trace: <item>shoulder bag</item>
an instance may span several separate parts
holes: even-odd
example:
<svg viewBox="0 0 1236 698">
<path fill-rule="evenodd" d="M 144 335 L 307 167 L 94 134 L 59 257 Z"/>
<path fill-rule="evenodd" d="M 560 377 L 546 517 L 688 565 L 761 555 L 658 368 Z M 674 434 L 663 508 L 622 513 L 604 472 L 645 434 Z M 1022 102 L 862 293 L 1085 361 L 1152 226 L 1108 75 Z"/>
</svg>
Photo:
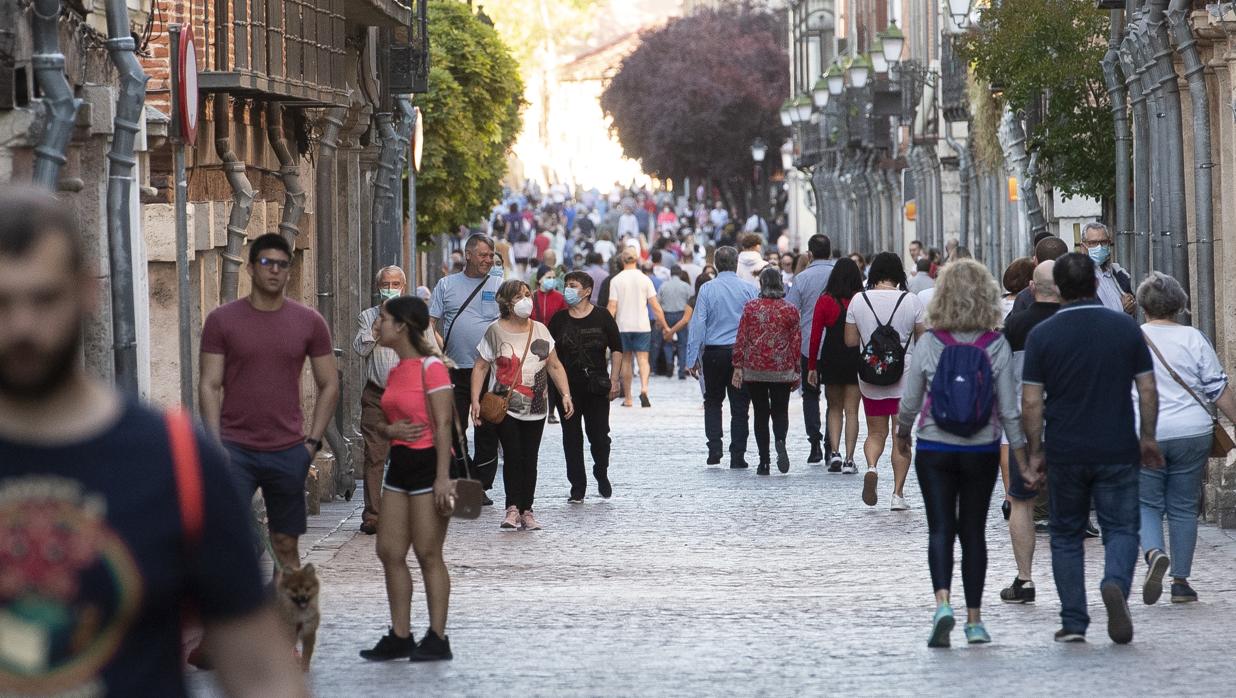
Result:
<svg viewBox="0 0 1236 698">
<path fill-rule="evenodd" d="M 1236 447 L 1236 443 L 1221 424 L 1212 403 L 1201 398 L 1181 377 L 1164 358 L 1162 354 L 1148 336 L 1143 332 L 1146 343 L 1166 369 L 1171 377 L 1205 410 L 1212 420 L 1213 427 L 1212 444 L 1210 456 L 1215 458 L 1224 457 Z"/>
<path fill-rule="evenodd" d="M 455 435 L 460 439 L 453 447 L 458 449 L 464 468 L 464 478 L 452 479 L 451 506 L 450 516 L 463 519 L 475 519 L 479 517 L 484 498 L 484 487 L 480 481 L 472 478 L 469 468 L 466 443 L 462 441 L 464 430 L 452 399 L 452 423 Z M 430 423 L 436 430 L 437 426 L 429 393 L 425 392 L 425 404 Z M 422 391 L 426 386 L 426 372 L 425 361 L 427 357 L 422 357 Z"/>
<path fill-rule="evenodd" d="M 454 318 L 451 323 L 443 340 L 443 351 L 445 352 L 449 344 L 449 339 L 456 323 L 464 311 L 476 296 L 489 281 L 488 273 L 469 295 L 456 313 Z"/>
<path fill-rule="evenodd" d="M 479 409 L 481 419 L 487 423 L 499 424 L 506 418 L 514 385 L 509 386 L 505 394 L 501 395 L 489 390 L 481 396 Z M 532 339 L 534 327 L 530 327 L 526 344 L 520 360 L 520 381 L 522 382 L 523 363 L 526 358 Z M 502 345 L 500 345 L 495 353 L 495 362 L 500 354 Z"/>
</svg>

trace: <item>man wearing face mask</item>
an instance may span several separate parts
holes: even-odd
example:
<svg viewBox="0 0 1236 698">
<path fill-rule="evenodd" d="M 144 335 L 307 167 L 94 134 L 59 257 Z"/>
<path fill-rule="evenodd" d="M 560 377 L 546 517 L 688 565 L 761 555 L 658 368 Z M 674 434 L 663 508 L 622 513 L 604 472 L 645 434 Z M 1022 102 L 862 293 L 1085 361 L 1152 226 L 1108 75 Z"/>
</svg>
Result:
<svg viewBox="0 0 1236 698">
<path fill-rule="evenodd" d="M 568 311 L 555 314 L 548 324 L 560 361 L 565 369 L 575 408 L 574 414 L 562 420 L 563 447 L 571 489 L 568 502 L 583 502 L 587 487 L 583 445 L 586 432 L 593 460 L 593 474 L 600 495 L 605 499 L 613 495 L 608 473 L 610 451 L 609 420 L 610 403 L 619 393 L 619 368 L 623 362 L 621 339 L 617 323 L 608 311 L 591 303 L 593 280 L 585 270 L 566 273 L 564 295 Z M 606 349 L 611 353 L 611 368 L 606 370 Z"/>
<path fill-rule="evenodd" d="M 1106 308 L 1132 315 L 1136 308 L 1136 301 L 1131 289 L 1131 280 L 1129 274 L 1111 260 L 1112 240 L 1108 229 L 1104 224 L 1097 222 L 1086 223 L 1082 231 L 1082 245 L 1095 265 L 1099 299 Z"/>
<path fill-rule="evenodd" d="M 364 359 L 366 383 L 361 394 L 361 418 L 360 423 L 363 451 L 364 506 L 360 531 L 368 535 L 376 534 L 381 495 L 384 466 L 390 445 L 382 430 L 386 423 L 381 401 L 389 372 L 400 361 L 394 350 L 376 345 L 373 329 L 380 314 L 382 303 L 405 294 L 407 285 L 405 272 L 399 267 L 393 265 L 381 269 L 377 274 L 376 283 L 380 299 L 378 304 L 361 312 L 358 317 L 358 329 L 352 345 L 354 352 Z"/>
<path fill-rule="evenodd" d="M 495 259 L 495 244 L 492 238 L 474 233 L 464 245 L 465 270 L 440 279 L 432 292 L 429 307 L 432 328 L 439 339 L 438 344 L 454 365 L 450 370 L 457 409 L 462 419 L 466 419 L 471 403 L 470 389 L 478 344 L 489 325 L 500 317 L 496 294 L 503 281 L 503 268 Z M 475 429 L 473 463 L 486 489 L 491 488 L 497 472 L 498 437 L 495 427 L 490 424 L 482 424 Z M 461 468 L 456 463 L 456 472 L 462 472 Z"/>
</svg>

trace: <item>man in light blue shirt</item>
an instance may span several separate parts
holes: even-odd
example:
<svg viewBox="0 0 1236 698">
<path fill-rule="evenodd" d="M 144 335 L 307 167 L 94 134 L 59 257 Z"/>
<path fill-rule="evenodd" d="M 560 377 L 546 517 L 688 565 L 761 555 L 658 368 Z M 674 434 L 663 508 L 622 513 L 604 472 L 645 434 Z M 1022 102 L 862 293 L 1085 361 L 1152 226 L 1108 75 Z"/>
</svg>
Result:
<svg viewBox="0 0 1236 698">
<path fill-rule="evenodd" d="M 815 304 L 826 287 L 834 265 L 831 255 L 831 241 L 826 235 L 818 234 L 808 239 L 808 248 L 813 261 L 794 277 L 793 283 L 786 296 L 786 300 L 798 309 L 802 336 L 801 355 L 801 367 L 802 375 L 801 386 L 805 427 L 811 446 L 808 463 L 817 463 L 823 461 L 820 403 L 820 387 L 810 385 L 807 380 L 810 334 Z"/>
<path fill-rule="evenodd" d="M 730 404 L 731 468 L 746 468 L 745 455 L 748 432 L 748 413 L 750 398 L 745 388 L 736 388 L 732 385 L 733 369 L 732 357 L 739 324 L 745 303 L 757 297 L 757 289 L 737 277 L 738 250 L 725 245 L 717 250 L 714 257 L 717 276 L 700 287 L 690 324 L 686 363 L 694 377 L 702 369 L 704 378 L 705 420 L 709 465 L 719 464 L 722 456 L 722 403 L 728 395 Z"/>
</svg>

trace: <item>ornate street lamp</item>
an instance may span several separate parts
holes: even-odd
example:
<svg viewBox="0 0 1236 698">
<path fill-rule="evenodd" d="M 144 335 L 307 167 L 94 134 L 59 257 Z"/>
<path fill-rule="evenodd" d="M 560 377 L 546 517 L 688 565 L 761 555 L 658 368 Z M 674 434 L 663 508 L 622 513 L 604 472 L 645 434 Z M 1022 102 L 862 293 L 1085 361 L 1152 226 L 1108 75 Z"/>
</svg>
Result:
<svg viewBox="0 0 1236 698">
<path fill-rule="evenodd" d="M 871 74 L 872 63 L 866 54 L 862 54 L 850 60 L 846 70 L 846 77 L 849 84 L 853 87 L 861 89 L 865 87 Z"/>
<path fill-rule="evenodd" d="M 969 28 L 971 21 L 971 16 L 973 9 L 973 0 L 948 0 L 948 11 L 954 25 L 958 31 L 964 31 Z"/>
<path fill-rule="evenodd" d="M 762 138 L 757 137 L 752 143 L 750 147 L 753 161 L 757 163 L 762 163 L 765 159 L 768 149 L 766 144 Z"/>
<path fill-rule="evenodd" d="M 787 99 L 781 106 L 779 114 L 782 126 L 789 127 L 794 123 L 794 107 L 792 99 Z"/>
<path fill-rule="evenodd" d="M 845 85 L 845 72 L 839 64 L 834 62 L 824 76 L 827 82 L 827 88 L 829 93 L 834 97 L 840 95 L 844 91 Z"/>
<path fill-rule="evenodd" d="M 895 21 L 891 21 L 885 31 L 878 34 L 883 59 L 891 69 L 895 69 L 900 61 L 905 43 L 905 36 L 897 26 Z"/>
<path fill-rule="evenodd" d="M 829 101 L 831 95 L 829 88 L 827 79 L 822 75 L 816 82 L 812 89 L 812 97 L 814 105 L 821 110 L 826 107 Z"/>
<path fill-rule="evenodd" d="M 797 123 L 805 123 L 809 121 L 812 113 L 812 98 L 804 94 L 798 97 L 794 100 L 796 109 Z"/>
<path fill-rule="evenodd" d="M 876 74 L 881 75 L 887 74 L 889 70 L 889 64 L 885 58 L 883 44 L 877 35 L 877 39 L 870 54 L 872 67 Z"/>
</svg>

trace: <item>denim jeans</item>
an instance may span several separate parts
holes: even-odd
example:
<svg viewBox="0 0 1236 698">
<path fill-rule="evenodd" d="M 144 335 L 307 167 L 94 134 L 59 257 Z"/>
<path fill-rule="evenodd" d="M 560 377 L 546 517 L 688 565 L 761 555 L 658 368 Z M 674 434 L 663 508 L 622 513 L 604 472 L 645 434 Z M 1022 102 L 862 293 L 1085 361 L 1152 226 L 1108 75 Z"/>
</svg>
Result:
<svg viewBox="0 0 1236 698">
<path fill-rule="evenodd" d="M 1211 447 L 1212 436 L 1208 433 L 1204 435 L 1159 441 L 1159 445 L 1165 460 L 1165 467 L 1161 469 L 1142 468 L 1140 477 L 1141 544 L 1143 551 L 1158 550 L 1170 553 L 1172 577 L 1186 579 L 1190 576 L 1198 526 L 1198 507 L 1202 478 Z M 1165 514 L 1170 526 L 1170 551 L 1164 546 L 1163 521 Z"/>
<path fill-rule="evenodd" d="M 705 392 L 705 430 L 709 455 L 722 453 L 723 439 L 722 405 L 728 396 L 730 411 L 730 452 L 732 457 L 742 458 L 745 453 L 749 431 L 748 420 L 750 399 L 746 388 L 734 388 L 732 381 L 733 374 L 732 347 L 705 346 L 701 355 Z"/>
<path fill-rule="evenodd" d="M 1102 534 L 1105 556 L 1103 583 L 1113 581 L 1119 584 L 1124 596 L 1128 596 L 1138 555 L 1139 491 L 1139 466 L 1132 464 L 1086 465 L 1051 463 L 1048 468 L 1051 549 L 1054 577 L 1061 604 L 1062 627 L 1066 630 L 1084 633 L 1089 625 L 1084 576 L 1084 536 L 1092 500 Z"/>
<path fill-rule="evenodd" d="M 677 333 L 677 340 L 662 340 L 660 347 L 666 363 L 667 375 L 672 375 L 674 370 L 675 355 L 678 363 L 677 373 L 680 378 L 685 377 L 685 353 L 689 335 L 687 326 L 683 326 Z M 686 311 L 664 312 L 666 321 L 671 327 L 682 319 Z M 654 341 L 659 330 L 654 329 Z"/>
<path fill-rule="evenodd" d="M 821 432 L 821 413 L 820 406 L 821 390 L 819 386 L 813 387 L 807 382 L 808 372 L 808 358 L 800 355 L 801 367 L 801 381 L 800 385 L 803 408 L 803 416 L 806 434 L 812 443 L 817 443 L 823 441 L 823 436 Z"/>
</svg>

